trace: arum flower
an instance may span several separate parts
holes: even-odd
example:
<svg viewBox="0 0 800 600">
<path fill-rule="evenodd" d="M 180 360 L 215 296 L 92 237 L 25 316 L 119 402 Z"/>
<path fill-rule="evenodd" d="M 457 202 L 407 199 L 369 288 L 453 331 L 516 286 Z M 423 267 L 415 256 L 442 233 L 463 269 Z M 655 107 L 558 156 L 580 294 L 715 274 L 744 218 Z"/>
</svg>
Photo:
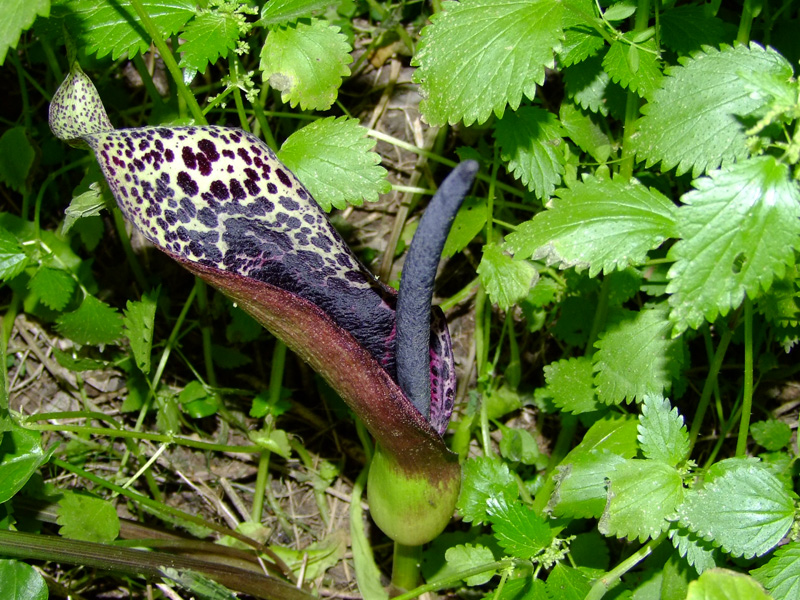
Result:
<svg viewBox="0 0 800 600">
<path fill-rule="evenodd" d="M 50 128 L 59 139 L 92 148 L 123 215 L 160 250 L 236 302 L 326 379 L 361 419 L 377 442 L 368 488 L 372 517 L 382 529 L 399 544 L 418 545 L 437 537 L 451 518 L 461 482 L 457 458 L 441 440 L 454 405 L 455 379 L 451 342 L 442 312 L 430 309 L 433 278 L 447 230 L 478 169 L 475 162 L 461 164 L 444 184 L 421 223 L 407 259 L 399 301 L 396 292 L 378 281 L 356 258 L 303 185 L 259 138 L 238 129 L 212 126 L 113 128 L 92 82 L 76 65 L 57 91 L 50 106 Z"/>
</svg>

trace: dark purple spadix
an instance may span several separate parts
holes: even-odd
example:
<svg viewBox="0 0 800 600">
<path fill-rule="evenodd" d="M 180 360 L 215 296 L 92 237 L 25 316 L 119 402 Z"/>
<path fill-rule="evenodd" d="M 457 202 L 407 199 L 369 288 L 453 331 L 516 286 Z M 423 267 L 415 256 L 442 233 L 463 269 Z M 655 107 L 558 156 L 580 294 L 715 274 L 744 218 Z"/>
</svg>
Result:
<svg viewBox="0 0 800 600">
<path fill-rule="evenodd" d="M 423 215 L 413 239 L 404 265 L 398 297 L 396 318 L 397 324 L 396 357 L 398 382 L 407 396 L 424 417 L 432 422 L 440 421 L 442 416 L 431 412 L 441 410 L 441 404 L 431 404 L 431 390 L 441 388 L 439 380 L 449 381 L 451 365 L 437 359 L 441 352 L 431 351 L 431 305 L 435 276 L 444 245 L 455 216 L 471 187 L 479 167 L 476 161 L 468 160 L 457 166 L 444 180 Z M 444 406 L 452 408 L 454 389 L 445 390 L 451 397 L 445 399 Z"/>
</svg>

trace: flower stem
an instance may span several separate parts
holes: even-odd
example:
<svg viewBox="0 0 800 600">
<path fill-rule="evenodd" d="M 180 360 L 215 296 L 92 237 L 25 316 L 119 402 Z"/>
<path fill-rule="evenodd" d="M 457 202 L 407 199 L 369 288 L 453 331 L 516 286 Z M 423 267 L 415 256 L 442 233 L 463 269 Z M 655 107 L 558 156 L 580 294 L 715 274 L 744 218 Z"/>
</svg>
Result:
<svg viewBox="0 0 800 600">
<path fill-rule="evenodd" d="M 418 585 L 420 576 L 420 568 L 422 557 L 422 546 L 408 546 L 395 542 L 394 545 L 392 579 L 392 585 L 399 590 L 410 590 L 414 588 Z"/>
</svg>

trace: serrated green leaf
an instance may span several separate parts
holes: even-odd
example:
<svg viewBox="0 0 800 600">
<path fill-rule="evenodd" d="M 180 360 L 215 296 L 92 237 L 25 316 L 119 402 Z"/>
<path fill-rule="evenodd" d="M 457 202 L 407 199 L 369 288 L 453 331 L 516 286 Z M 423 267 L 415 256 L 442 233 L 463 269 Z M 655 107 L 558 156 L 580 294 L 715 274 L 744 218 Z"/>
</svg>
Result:
<svg viewBox="0 0 800 600">
<path fill-rule="evenodd" d="M 134 301 L 128 300 L 126 310 L 124 311 L 123 324 L 125 328 L 125 334 L 130 342 L 135 361 L 138 367 L 144 374 L 148 374 L 150 370 L 150 362 L 154 329 L 154 321 L 159 288 L 143 295 L 141 301 Z"/>
<path fill-rule="evenodd" d="M 486 199 L 473 196 L 467 196 L 461 206 L 453 222 L 442 252 L 442 257 L 451 257 L 462 250 L 482 231 L 488 217 L 488 210 Z"/>
<path fill-rule="evenodd" d="M 302 17 L 306 17 L 317 11 L 321 10 L 334 4 L 338 4 L 338 0 L 271 0 L 264 4 L 261 10 L 261 19 L 260 23 L 265 26 L 288 23 Z"/>
<path fill-rule="evenodd" d="M 492 590 L 483 596 L 483 600 L 549 600 L 546 591 L 546 585 L 545 581 L 529 575 L 524 577 L 519 577 L 509 578 L 505 583 L 501 589 Z"/>
<path fill-rule="evenodd" d="M 595 528 L 586 532 L 575 535 L 569 547 L 570 553 L 570 557 L 574 560 L 576 564 L 593 569 L 598 569 L 604 571 L 608 570 L 610 563 L 610 553 L 607 541 Z"/>
<path fill-rule="evenodd" d="M 9 49 L 15 49 L 22 33 L 32 26 L 37 16 L 48 17 L 50 10 L 50 0 L 6 0 L 3 4 L 3 17 L 0 21 L 0 67 L 4 63 L 6 55 Z"/>
<path fill-rule="evenodd" d="M 756 580 L 744 574 L 724 569 L 710 569 L 702 574 L 696 581 L 692 581 L 689 585 L 686 600 L 772 600 Z"/>
<path fill-rule="evenodd" d="M 449 569 L 449 571 L 458 572 L 467 569 L 481 567 L 494 562 L 494 557 L 491 550 L 479 544 L 473 546 L 472 544 L 461 544 L 448 549 L 445 554 Z M 466 578 L 465 581 L 469 586 L 476 586 L 481 585 L 489 581 L 495 574 L 495 570 L 490 570 L 486 572 Z"/>
<path fill-rule="evenodd" d="M 579 63 L 562 69 L 566 92 L 569 98 L 584 109 L 605 116 L 609 115 L 608 96 L 610 88 L 615 85 L 611 83 L 610 77 L 601 66 L 605 53 L 596 54 Z"/>
<path fill-rule="evenodd" d="M 589 592 L 591 588 L 590 580 L 589 576 L 577 569 L 566 566 L 560 561 L 553 569 L 547 578 L 546 587 L 547 596 L 552 600 L 583 600 Z"/>
<path fill-rule="evenodd" d="M 0 280 L 5 281 L 12 279 L 18 275 L 25 269 L 29 262 L 27 254 L 24 252 L 17 239 L 13 234 L 4 228 L 0 226 Z"/>
<path fill-rule="evenodd" d="M 346 37 L 340 32 L 340 28 L 323 20 L 315 19 L 310 23 L 300 22 L 270 31 L 261 52 L 260 69 L 271 87 L 281 92 L 282 101 L 294 107 L 298 105 L 304 110 L 327 110 L 333 105 L 343 78 L 349 76 L 350 71 L 347 65 L 352 62 L 351 49 Z"/>
<path fill-rule="evenodd" d="M 71 299 L 77 283 L 73 275 L 64 270 L 45 267 L 40 267 L 28 283 L 28 287 L 44 305 L 56 311 L 62 311 Z"/>
<path fill-rule="evenodd" d="M 24 429 L 9 420 L 4 425 L 5 432 L 0 433 L 0 505 L 14 496 L 25 484 L 33 474 L 48 458 L 42 447 L 40 432 Z"/>
<path fill-rule="evenodd" d="M 726 25 L 721 19 L 708 15 L 703 5 L 686 5 L 669 8 L 662 13 L 660 22 L 661 34 L 661 40 L 665 46 L 680 54 L 686 55 L 694 51 L 700 50 L 703 45 L 718 47 L 722 42 L 731 42 L 733 37 L 726 34 Z"/>
<path fill-rule="evenodd" d="M 31 143 L 27 129 L 23 127 L 14 127 L 6 131 L 0 138 L 0 182 L 17 191 L 23 192 L 28 185 L 28 178 L 36 157 L 36 152 Z M 8 18 L 7 10 L 14 10 L 2 6 L 4 21 Z M 0 55 L 3 50 L 0 46 Z M 0 57 L 0 65 L 2 62 L 2 57 Z"/>
<path fill-rule="evenodd" d="M 14 560 L 0 559 L 0 580 L 3 584 L 2 590 L 5 598 L 12 600 L 48 600 L 48 589 L 47 584 L 39 572 L 28 564 Z"/>
<path fill-rule="evenodd" d="M 495 244 L 487 244 L 484 248 L 482 259 L 477 269 L 482 284 L 490 298 L 502 310 L 507 310 L 518 302 L 525 298 L 538 278 L 538 273 L 533 265 L 523 260 L 515 260 L 504 252 Z"/>
<path fill-rule="evenodd" d="M 523 560 L 529 560 L 536 556 L 550 545 L 553 535 L 549 526 L 545 520 L 533 510 L 524 506 L 521 502 L 509 502 L 504 495 L 499 495 L 487 500 L 488 512 L 495 536 L 500 546 L 510 555 Z"/>
<path fill-rule="evenodd" d="M 377 201 L 380 193 L 387 193 L 392 188 L 386 178 L 386 170 L 378 164 L 381 160 L 379 155 L 371 151 L 376 141 L 366 137 L 366 130 L 354 119 L 330 117 L 313 122 L 289 136 L 278 153 L 279 159 L 296 174 L 324 210 L 330 211 L 332 206 L 343 210 L 347 203 L 359 205 L 365 200 L 369 202 Z"/>
<path fill-rule="evenodd" d="M 638 450 L 638 419 L 633 415 L 626 415 L 610 414 L 598 420 L 588 429 L 580 443 L 568 453 L 566 457 L 562 460 L 562 464 L 566 464 L 582 455 L 588 455 L 592 450 L 607 451 L 626 458 L 634 457 Z"/>
<path fill-rule="evenodd" d="M 554 479 L 556 486 L 548 504 L 548 510 L 558 517 L 581 518 L 599 518 L 603 513 L 607 500 L 606 479 L 610 477 L 616 467 L 625 463 L 625 458 L 616 454 L 596 450 L 592 450 L 564 461 L 558 466 Z"/>
<path fill-rule="evenodd" d="M 235 48 L 240 34 L 239 23 L 235 15 L 229 12 L 205 10 L 196 16 L 188 25 L 181 35 L 185 42 L 180 46 L 181 58 L 180 67 L 193 69 L 201 73 L 205 71 L 208 63 L 214 63 L 221 57 L 227 57 L 229 51 Z"/>
<path fill-rule="evenodd" d="M 766 588 L 774 600 L 793 600 L 800 597 L 800 542 L 794 541 L 782 546 L 776 550 L 774 556 L 765 564 L 749 573 Z"/>
<path fill-rule="evenodd" d="M 595 3 L 590 0 L 567 0 L 563 2 L 564 8 L 562 23 L 564 34 L 564 38 L 561 49 L 558 51 L 559 63 L 563 68 L 582 61 L 596 53 L 605 46 L 605 41 L 594 26 L 599 20 L 595 15 Z"/>
<path fill-rule="evenodd" d="M 631 45 L 630 34 L 626 34 L 623 38 L 614 42 L 605 56 L 602 64 L 612 81 L 632 91 L 642 97 L 649 98 L 659 85 L 663 77 L 660 66 L 655 40 L 650 40 L 641 44 Z"/>
<path fill-rule="evenodd" d="M 769 451 L 776 451 L 786 447 L 790 440 L 792 435 L 792 429 L 787 423 L 774 419 L 751 423 L 750 431 L 755 441 Z"/>
<path fill-rule="evenodd" d="M 593 383 L 593 370 L 591 358 L 584 356 L 559 360 L 544 367 L 544 374 L 547 385 L 547 392 L 552 398 L 554 403 L 560 410 L 576 414 L 591 412 L 599 409 L 602 405 L 598 402 Z"/>
<path fill-rule="evenodd" d="M 671 466 L 676 466 L 688 458 L 690 448 L 688 435 L 683 418 L 678 412 L 677 408 L 671 408 L 668 400 L 658 396 L 645 395 L 643 399 L 642 412 L 639 418 L 638 437 L 643 455 L 648 459 L 661 461 Z"/>
<path fill-rule="evenodd" d="M 98 2 L 94 0 L 57 0 L 53 4 L 52 18 L 61 18 L 72 36 L 76 39 L 76 44 L 90 54 L 97 53 L 98 57 L 102 57 L 110 53 L 114 61 L 124 55 L 130 57 L 147 51 L 152 41 L 146 34 L 134 9 L 128 4 Z M 168 37 L 180 31 L 183 26 L 195 13 L 195 2 L 191 0 L 142 0 L 143 8 L 163 37 Z"/>
<path fill-rule="evenodd" d="M 646 394 L 661 395 L 671 388 L 672 382 L 678 378 L 682 364 L 683 354 L 680 340 L 669 338 L 670 324 L 666 310 L 657 308 L 638 311 L 617 310 L 610 315 L 607 328 L 600 336 L 594 347 L 598 349 L 594 356 L 595 384 L 599 400 L 607 404 L 618 404 L 624 401 L 641 401 Z"/>
<path fill-rule="evenodd" d="M 548 264 L 557 264 L 561 269 L 571 267 L 588 268 L 590 277 L 594 277 L 601 270 L 605 273 L 644 263 L 647 259 L 648 251 L 660 245 L 665 239 L 674 235 L 675 208 L 671 201 L 655 190 L 650 189 L 634 181 L 629 182 L 593 179 L 577 183 L 571 188 L 558 190 L 558 197 L 548 202 L 548 209 L 536 215 L 532 220 L 522 223 L 515 232 L 507 236 L 507 245 L 518 258 L 545 259 Z"/>
<path fill-rule="evenodd" d="M 598 524 L 598 530 L 605 535 L 632 540 L 637 538 L 641 542 L 658 536 L 669 527 L 668 518 L 683 499 L 684 493 L 682 478 L 675 468 L 659 461 L 631 459 L 616 466 L 609 476 L 608 500 L 605 510 Z"/>
<path fill-rule="evenodd" d="M 430 25 L 423 29 L 420 45 L 412 63 L 420 67 L 414 74 L 414 81 L 421 84 L 422 101 L 420 109 L 430 125 L 455 124 L 462 119 L 466 125 L 485 122 L 493 112 L 500 118 L 508 104 L 515 111 L 519 106 L 523 96 L 533 99 L 537 84 L 543 83 L 546 67 L 553 67 L 553 52 L 560 47 L 562 12 L 562 4 L 553 0 L 465 0 L 461 2 L 444 2 L 442 11 L 434 16 Z"/>
<path fill-rule="evenodd" d="M 720 313 L 724 315 L 741 303 L 745 293 L 751 298 L 757 297 L 761 291 L 769 288 L 774 278 L 782 277 L 787 266 L 794 263 L 794 249 L 800 246 L 800 194 L 791 178 L 788 167 L 770 156 L 762 156 L 738 163 L 727 169 L 716 171 L 693 182 L 695 189 L 681 197 L 685 204 L 677 212 L 677 228 L 681 239 L 671 248 L 668 256 L 676 261 L 669 271 L 670 282 L 667 289 L 675 335 L 689 327 L 698 328 L 704 320 L 714 321 Z"/>
<path fill-rule="evenodd" d="M 72 312 L 61 315 L 57 320 L 57 329 L 60 334 L 79 344 L 101 345 L 114 343 L 122 337 L 122 320 L 116 310 L 93 296 L 86 296 L 79 308 Z"/>
<path fill-rule="evenodd" d="M 458 501 L 456 505 L 465 522 L 471 522 L 478 525 L 488 520 L 487 501 L 491 498 L 502 494 L 508 499 L 516 499 L 518 492 L 517 483 L 506 464 L 497 458 L 483 457 L 477 457 L 467 460 L 463 467 L 462 485 Z"/>
<path fill-rule="evenodd" d="M 57 523 L 61 526 L 59 532 L 61 536 L 72 539 L 102 543 L 111 543 L 118 537 L 120 529 L 120 522 L 114 507 L 109 501 L 98 497 L 71 492 L 67 492 L 59 502 Z"/>
<path fill-rule="evenodd" d="M 104 208 L 106 208 L 106 204 L 99 184 L 97 182 L 90 184 L 89 190 L 80 194 L 72 199 L 69 206 L 65 209 L 65 217 L 61 229 L 61 234 L 66 234 L 79 219 L 99 215 Z"/>
<path fill-rule="evenodd" d="M 669 70 L 661 86 L 653 94 L 651 102 L 642 108 L 644 115 L 638 122 L 637 130 L 632 139 L 639 159 L 646 159 L 647 168 L 661 161 L 663 171 L 677 166 L 678 176 L 691 169 L 694 177 L 705 171 L 745 158 L 748 154 L 744 128 L 738 117 L 750 114 L 769 104 L 769 97 L 752 93 L 739 73 L 746 72 L 762 73 L 767 77 L 780 77 L 786 82 L 792 77 L 792 69 L 789 63 L 775 51 L 753 44 L 749 46 L 726 47 L 719 51 L 709 48 Z"/>
<path fill-rule="evenodd" d="M 706 542 L 695 534 L 681 527 L 670 529 L 669 534 L 671 541 L 681 557 L 685 558 L 688 563 L 700 574 L 706 570 L 716 567 L 719 552 L 710 542 Z"/>
<path fill-rule="evenodd" d="M 706 482 L 702 489 L 687 491 L 685 502 L 677 510 L 682 525 L 732 555 L 749 558 L 766 553 L 780 541 L 792 525 L 794 514 L 794 501 L 778 478 L 762 465 L 752 461 L 735 461 L 728 467 L 720 468 L 721 474 Z"/>
<path fill-rule="evenodd" d="M 566 134 L 580 149 L 588 153 L 598 162 L 605 163 L 610 156 L 612 149 L 611 143 L 608 136 L 597 122 L 588 114 L 583 112 L 570 102 L 564 101 L 561 105 L 559 112 L 559 119 Z"/>
<path fill-rule="evenodd" d="M 560 182 L 564 171 L 565 158 L 563 152 L 557 149 L 563 142 L 562 137 L 564 133 L 555 115 L 545 110 L 534 107 L 522 107 L 515 111 L 506 112 L 495 126 L 495 137 L 500 148 L 501 158 L 509 163 L 508 167 L 523 184 L 540 198 L 549 196 Z"/>
</svg>

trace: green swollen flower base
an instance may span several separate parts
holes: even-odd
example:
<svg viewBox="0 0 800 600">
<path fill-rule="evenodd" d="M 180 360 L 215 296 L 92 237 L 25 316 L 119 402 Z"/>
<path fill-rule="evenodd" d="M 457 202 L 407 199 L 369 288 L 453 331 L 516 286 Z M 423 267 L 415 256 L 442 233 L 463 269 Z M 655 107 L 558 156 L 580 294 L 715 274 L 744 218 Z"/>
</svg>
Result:
<svg viewBox="0 0 800 600">
<path fill-rule="evenodd" d="M 377 446 L 370 467 L 367 490 L 371 516 L 380 529 L 395 542 L 408 546 L 418 546 L 434 540 L 444 529 L 451 520 L 460 490 L 460 467 L 457 460 L 442 463 L 438 480 L 433 481 L 428 477 L 409 473 L 401 467 L 399 463 Z"/>
</svg>

